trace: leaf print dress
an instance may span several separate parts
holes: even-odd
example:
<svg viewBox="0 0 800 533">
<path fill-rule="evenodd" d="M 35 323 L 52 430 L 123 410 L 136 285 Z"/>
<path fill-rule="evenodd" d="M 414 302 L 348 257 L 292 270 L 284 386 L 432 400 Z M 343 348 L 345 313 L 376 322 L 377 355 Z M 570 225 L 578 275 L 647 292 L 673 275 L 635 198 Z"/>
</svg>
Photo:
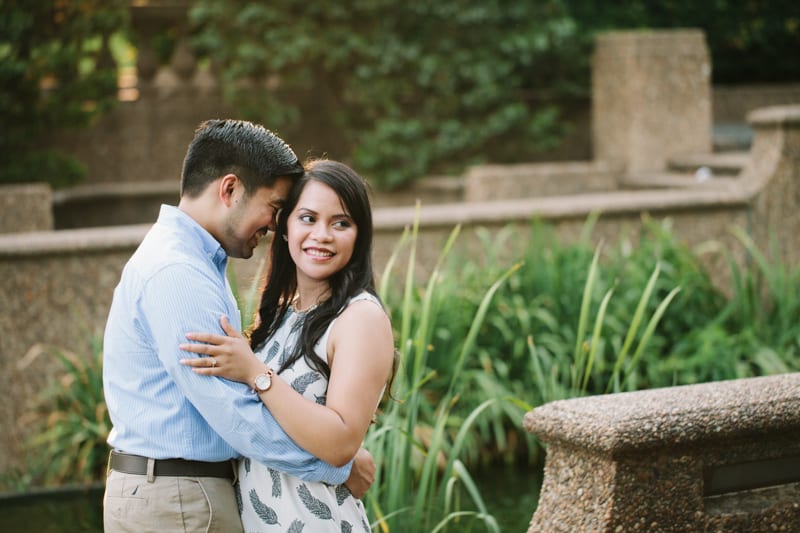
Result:
<svg viewBox="0 0 800 533">
<path fill-rule="evenodd" d="M 245 458 L 239 461 L 238 470 L 237 499 L 245 533 L 260 532 L 370 532 L 365 510 L 361 501 L 353 497 L 344 485 L 333 486 L 320 482 L 310 482 L 268 467 L 256 461 Z M 296 312 L 290 307 L 282 324 L 256 354 L 274 369 L 280 368 L 283 362 L 292 353 L 306 314 Z M 293 365 L 282 371 L 280 375 L 297 391 L 320 404 L 325 403 L 328 382 L 325 376 L 310 368 L 301 356 Z M 315 347 L 316 354 L 327 361 L 326 348 L 333 321 Z M 369 300 L 381 305 L 375 297 L 365 292 L 350 299 L 349 303 L 361 300 Z"/>
</svg>

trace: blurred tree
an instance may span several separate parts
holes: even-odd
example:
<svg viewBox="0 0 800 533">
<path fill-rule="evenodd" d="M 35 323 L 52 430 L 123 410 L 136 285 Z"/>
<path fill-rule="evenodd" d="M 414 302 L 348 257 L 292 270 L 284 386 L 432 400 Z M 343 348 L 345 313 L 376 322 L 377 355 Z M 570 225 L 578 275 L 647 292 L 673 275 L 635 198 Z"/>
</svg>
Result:
<svg viewBox="0 0 800 533">
<path fill-rule="evenodd" d="M 117 71 L 104 40 L 114 32 L 124 28 L 129 0 L 0 0 L 0 183 L 48 182 L 57 187 L 77 181 L 85 173 L 80 164 L 69 156 L 45 148 L 44 139 L 57 129 L 85 126 L 95 114 L 108 110 L 117 99 Z"/>
<path fill-rule="evenodd" d="M 494 0 L 409 0 L 399 3 L 389 0 L 352 0 L 335 4 L 274 0 L 263 6 L 245 0 L 197 0 L 191 13 L 199 31 L 195 42 L 200 52 L 210 55 L 226 82 L 227 95 L 247 117 L 280 129 L 288 138 L 318 135 L 317 142 L 338 158 L 347 160 L 381 186 L 391 188 L 423 175 L 453 172 L 480 161 L 509 162 L 530 160 L 532 154 L 557 144 L 565 126 L 558 114 L 558 104 L 572 96 L 588 97 L 591 53 L 596 33 L 616 29 L 699 27 L 706 33 L 714 67 L 713 80 L 717 83 L 750 83 L 800 80 L 800 64 L 794 57 L 800 48 L 800 2 L 785 0 L 712 0 L 700 3 L 689 0 L 635 0 L 619 4 L 599 3 L 589 0 L 498 1 Z"/>
<path fill-rule="evenodd" d="M 575 25 L 558 0 L 504 2 L 452 0 L 427 1 L 355 0 L 344 3 L 298 2 L 279 0 L 259 5 L 245 0 L 197 0 L 191 13 L 200 30 L 194 43 L 220 66 L 228 94 L 248 118 L 266 123 L 291 139 L 293 131 L 323 129 L 336 133 L 324 146 L 339 158 L 348 160 L 378 185 L 390 188 L 432 172 L 453 172 L 490 157 L 495 161 L 528 159 L 527 151 L 553 146 L 558 140 L 560 126 L 554 96 L 576 90 L 572 63 L 564 60 L 576 46 Z"/>
<path fill-rule="evenodd" d="M 597 2 L 590 0 L 565 0 L 578 27 L 584 50 L 590 50 L 597 32 L 615 29 L 660 28 L 701 28 L 705 32 L 713 67 L 713 83 L 742 84 L 800 81 L 800 61 L 796 60 L 800 49 L 800 3 L 795 0 L 711 0 L 703 2 L 688 0 L 632 0 L 622 4 Z"/>
</svg>

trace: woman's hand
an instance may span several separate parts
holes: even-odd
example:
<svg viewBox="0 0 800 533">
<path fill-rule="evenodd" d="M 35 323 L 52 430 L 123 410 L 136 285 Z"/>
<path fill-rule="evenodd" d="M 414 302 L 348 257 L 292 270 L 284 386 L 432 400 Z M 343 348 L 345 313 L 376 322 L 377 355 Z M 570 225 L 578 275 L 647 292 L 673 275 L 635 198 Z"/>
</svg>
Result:
<svg viewBox="0 0 800 533">
<path fill-rule="evenodd" d="M 221 325 L 226 335 L 192 332 L 186 334 L 186 338 L 199 343 L 183 343 L 178 347 L 185 351 L 208 356 L 202 357 L 185 358 L 180 360 L 181 364 L 192 367 L 193 371 L 198 374 L 221 377 L 251 385 L 255 376 L 265 371 L 266 365 L 256 357 L 243 335 L 233 328 L 226 317 L 222 316 L 220 320 Z"/>
</svg>

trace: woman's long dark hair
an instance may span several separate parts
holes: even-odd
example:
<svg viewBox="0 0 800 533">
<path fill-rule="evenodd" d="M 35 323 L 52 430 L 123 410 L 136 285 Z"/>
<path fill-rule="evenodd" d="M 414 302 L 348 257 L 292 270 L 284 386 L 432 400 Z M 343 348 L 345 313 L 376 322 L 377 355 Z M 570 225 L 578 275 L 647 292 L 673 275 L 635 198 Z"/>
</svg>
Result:
<svg viewBox="0 0 800 533">
<path fill-rule="evenodd" d="M 342 310 L 349 299 L 365 291 L 377 297 L 375 289 L 372 261 L 373 222 L 367 186 L 363 179 L 349 167 L 339 162 L 327 160 L 316 160 L 305 164 L 305 174 L 295 183 L 277 220 L 276 231 L 271 244 L 269 273 L 259 308 L 260 324 L 250 335 L 250 346 L 255 350 L 278 329 L 286 314 L 297 289 L 296 265 L 290 255 L 287 242 L 281 237 L 287 234 L 288 217 L 295 208 L 306 185 L 313 180 L 322 183 L 333 189 L 357 228 L 357 235 L 352 256 L 348 264 L 329 279 L 329 298 L 307 313 L 295 350 L 277 371 L 279 372 L 304 356 L 310 367 L 330 378 L 330 369 L 327 361 L 316 356 L 314 346 L 320 340 L 330 323 Z"/>
</svg>

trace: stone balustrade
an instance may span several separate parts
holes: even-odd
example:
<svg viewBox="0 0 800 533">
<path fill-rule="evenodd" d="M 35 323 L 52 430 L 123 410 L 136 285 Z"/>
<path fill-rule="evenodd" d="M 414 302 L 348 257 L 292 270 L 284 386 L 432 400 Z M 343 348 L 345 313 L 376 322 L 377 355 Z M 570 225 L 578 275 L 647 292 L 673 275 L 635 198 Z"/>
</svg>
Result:
<svg viewBox="0 0 800 533">
<path fill-rule="evenodd" d="M 529 533 L 570 532 L 719 532 L 750 533 L 800 530 L 800 373 L 790 374 L 555 401 L 534 409 L 525 416 L 524 426 L 547 445 L 545 473 L 538 506 L 531 521 Z"/>
</svg>

